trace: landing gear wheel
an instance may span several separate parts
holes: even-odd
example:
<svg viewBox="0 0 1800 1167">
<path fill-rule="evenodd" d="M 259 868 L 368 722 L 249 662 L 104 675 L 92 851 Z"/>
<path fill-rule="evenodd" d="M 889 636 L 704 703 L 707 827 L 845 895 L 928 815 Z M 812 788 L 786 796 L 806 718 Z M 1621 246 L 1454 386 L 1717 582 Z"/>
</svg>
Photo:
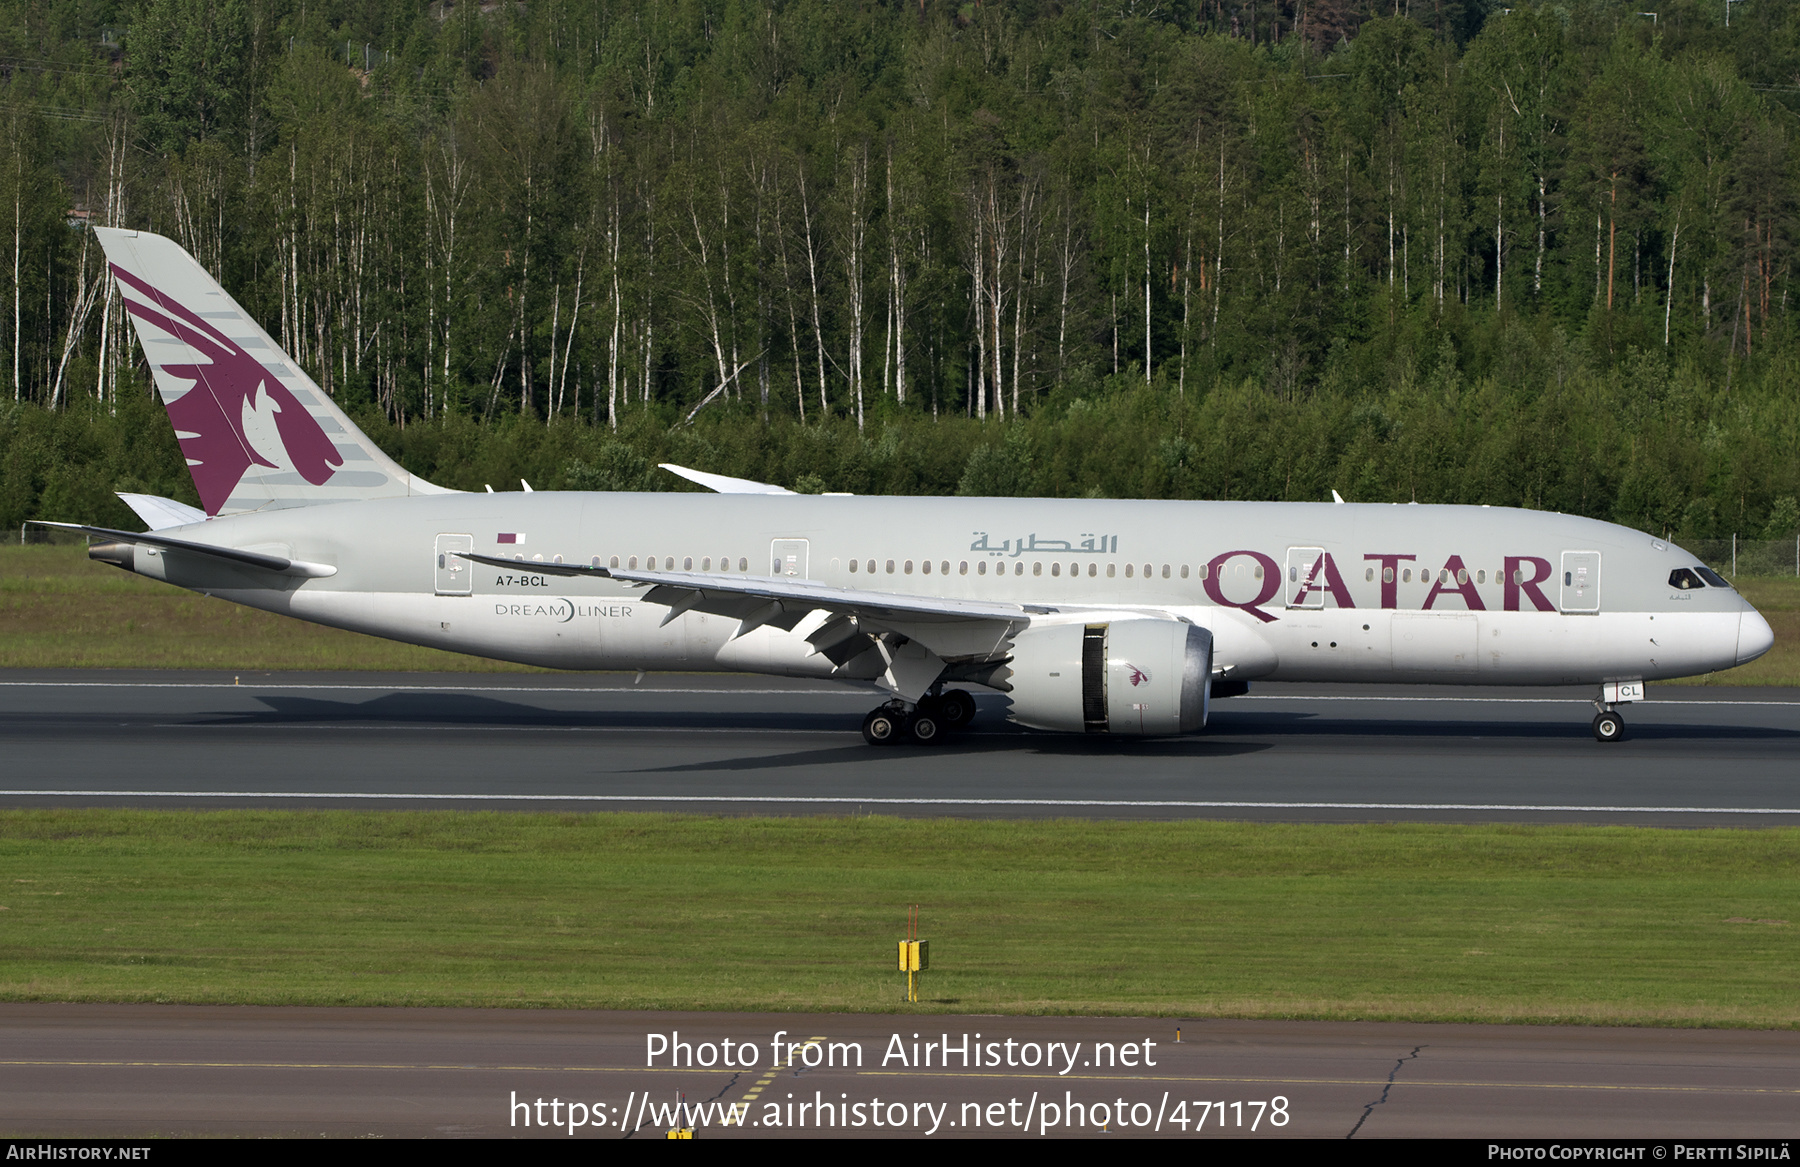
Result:
<svg viewBox="0 0 1800 1167">
<path fill-rule="evenodd" d="M 1624 729 L 1623 718 L 1616 712 L 1608 711 L 1597 714 L 1591 726 L 1596 740 L 1605 743 L 1621 740 Z"/>
<path fill-rule="evenodd" d="M 973 719 L 978 711 L 971 695 L 962 690 L 951 690 L 942 694 L 940 708 L 946 727 L 952 730 L 959 730 L 967 726 Z"/>
<path fill-rule="evenodd" d="M 879 708 L 872 711 L 865 717 L 862 727 L 862 733 L 866 741 L 872 745 L 888 745 L 898 740 L 901 730 L 901 722 L 893 712 L 885 708 Z"/>
<path fill-rule="evenodd" d="M 940 714 L 928 708 L 922 708 L 909 720 L 908 731 L 913 741 L 921 745 L 932 745 L 941 740 L 944 734 L 944 729 Z"/>
</svg>

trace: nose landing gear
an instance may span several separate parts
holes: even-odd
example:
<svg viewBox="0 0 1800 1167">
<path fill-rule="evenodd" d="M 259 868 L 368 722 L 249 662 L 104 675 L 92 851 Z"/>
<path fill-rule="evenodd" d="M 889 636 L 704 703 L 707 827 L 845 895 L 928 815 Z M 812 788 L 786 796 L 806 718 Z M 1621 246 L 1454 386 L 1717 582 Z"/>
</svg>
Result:
<svg viewBox="0 0 1800 1167">
<path fill-rule="evenodd" d="M 1624 728 L 1623 718 L 1616 705 L 1644 699 L 1644 683 L 1640 681 L 1605 682 L 1593 700 L 1597 713 L 1592 724 L 1592 730 L 1596 741 L 1607 743 L 1622 740 Z"/>
<path fill-rule="evenodd" d="M 873 710 L 863 718 L 862 734 L 870 745 L 886 745 L 908 740 L 920 745 L 934 745 L 945 739 L 948 735 L 965 727 L 972 721 L 977 711 L 974 699 L 964 690 L 928 694 L 909 709 L 904 701 L 897 698 Z"/>
</svg>

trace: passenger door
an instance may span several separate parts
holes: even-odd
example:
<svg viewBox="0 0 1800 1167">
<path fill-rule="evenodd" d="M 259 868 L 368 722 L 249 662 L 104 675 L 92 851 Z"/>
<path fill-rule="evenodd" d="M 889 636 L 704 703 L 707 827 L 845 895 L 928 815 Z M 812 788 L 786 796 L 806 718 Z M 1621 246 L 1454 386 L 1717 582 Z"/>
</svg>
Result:
<svg viewBox="0 0 1800 1167">
<path fill-rule="evenodd" d="M 1289 547 L 1287 554 L 1285 590 L 1287 607 L 1291 609 L 1323 610 L 1325 597 L 1322 578 L 1324 550 L 1317 547 Z"/>
<path fill-rule="evenodd" d="M 1601 555 L 1595 551 L 1565 551 L 1562 555 L 1562 571 L 1560 608 L 1566 614 L 1588 614 L 1599 613 L 1601 604 L 1600 589 Z"/>
<path fill-rule="evenodd" d="M 809 541 L 805 539 L 777 539 L 772 541 L 771 555 L 772 575 L 785 578 L 809 578 L 808 567 Z"/>
<path fill-rule="evenodd" d="M 473 543 L 472 534 L 441 534 L 436 537 L 435 554 L 435 592 L 439 595 L 470 595 L 472 588 L 473 564 L 454 553 L 472 551 Z"/>
</svg>

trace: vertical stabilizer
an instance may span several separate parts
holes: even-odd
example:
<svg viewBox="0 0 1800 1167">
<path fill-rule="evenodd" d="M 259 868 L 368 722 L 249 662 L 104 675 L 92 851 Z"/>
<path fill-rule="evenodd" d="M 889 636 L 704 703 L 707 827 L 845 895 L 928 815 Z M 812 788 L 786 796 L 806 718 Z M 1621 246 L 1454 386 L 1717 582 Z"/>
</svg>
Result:
<svg viewBox="0 0 1800 1167">
<path fill-rule="evenodd" d="M 145 232 L 95 227 L 208 516 L 219 516 L 278 507 L 448 492 L 405 472 L 366 436 L 182 247 L 165 237 Z"/>
</svg>

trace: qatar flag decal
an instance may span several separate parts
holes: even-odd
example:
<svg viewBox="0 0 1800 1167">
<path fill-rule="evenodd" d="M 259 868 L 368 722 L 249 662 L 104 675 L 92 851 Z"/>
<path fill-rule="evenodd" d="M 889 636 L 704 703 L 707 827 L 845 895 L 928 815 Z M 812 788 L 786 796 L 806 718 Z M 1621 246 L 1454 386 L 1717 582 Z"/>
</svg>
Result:
<svg viewBox="0 0 1800 1167">
<path fill-rule="evenodd" d="M 524 533 L 498 533 L 496 537 L 497 544 L 522 544 L 526 541 L 526 537 Z"/>
</svg>

